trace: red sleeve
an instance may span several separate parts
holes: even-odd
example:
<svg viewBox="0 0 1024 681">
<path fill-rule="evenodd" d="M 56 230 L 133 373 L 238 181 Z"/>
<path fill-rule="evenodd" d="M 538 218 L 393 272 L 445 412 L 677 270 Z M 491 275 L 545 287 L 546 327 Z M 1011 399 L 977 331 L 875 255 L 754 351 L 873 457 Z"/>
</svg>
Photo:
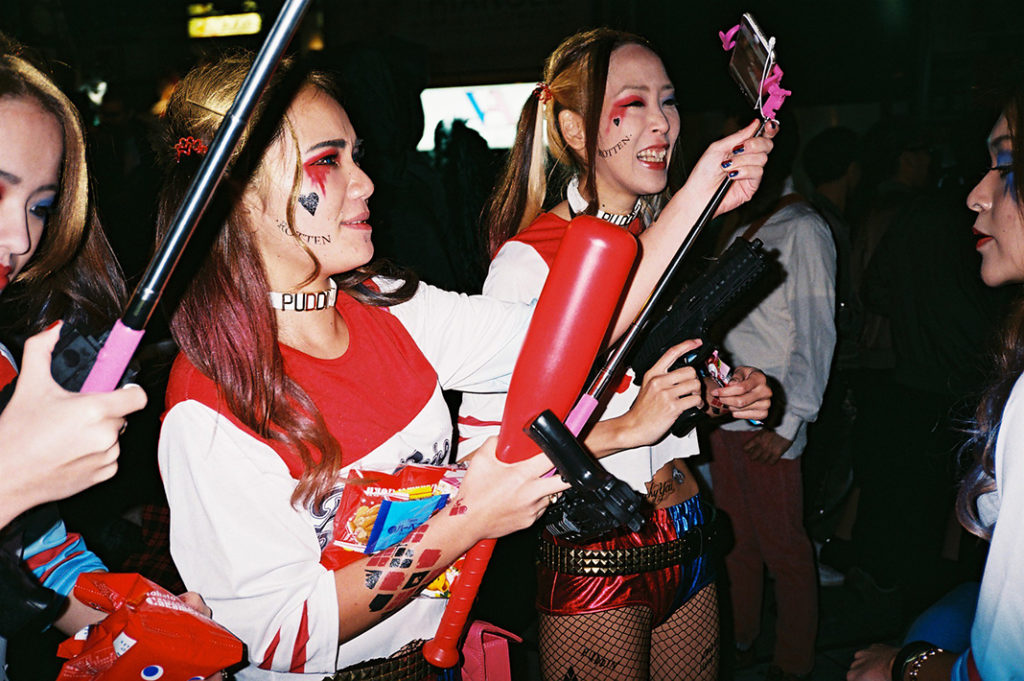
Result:
<svg viewBox="0 0 1024 681">
<path fill-rule="evenodd" d="M 2 353 L 0 353 L 0 388 L 7 386 L 17 375 L 17 371 L 8 358 Z"/>
<path fill-rule="evenodd" d="M 518 241 L 533 247 L 550 268 L 569 223 L 569 222 L 551 213 L 542 213 L 524 230 L 509 241 Z"/>
</svg>

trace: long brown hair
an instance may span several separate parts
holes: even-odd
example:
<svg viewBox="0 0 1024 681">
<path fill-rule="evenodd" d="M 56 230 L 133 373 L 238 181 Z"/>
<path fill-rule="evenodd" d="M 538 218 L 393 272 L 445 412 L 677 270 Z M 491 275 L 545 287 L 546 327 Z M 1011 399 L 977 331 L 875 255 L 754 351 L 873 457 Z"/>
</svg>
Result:
<svg viewBox="0 0 1024 681">
<path fill-rule="evenodd" d="M 207 212 L 206 227 L 216 230 L 210 250 L 186 287 L 171 323 L 171 331 L 182 352 L 200 371 L 216 383 L 232 414 L 261 437 L 285 445 L 297 453 L 305 468 L 292 499 L 294 503 L 317 503 L 331 490 L 341 466 L 341 446 L 328 430 L 323 416 L 303 389 L 285 373 L 277 338 L 276 318 L 268 300 L 269 286 L 251 220 L 240 199 L 247 186 L 262 181 L 264 151 L 284 134 L 294 134 L 284 112 L 299 90 L 312 86 L 337 99 L 334 85 L 325 73 L 305 71 L 288 59 L 278 69 L 263 96 L 232 157 L 222 186 Z M 209 145 L 252 63 L 252 54 L 238 51 L 196 67 L 183 79 L 168 102 L 157 150 L 167 173 L 159 199 L 158 234 L 165 234 L 199 164 L 195 153 L 178 158 L 174 146 L 188 136 Z M 389 305 L 409 299 L 418 284 L 412 274 L 377 264 L 335 277 L 340 289 L 368 305 Z M 405 280 L 395 292 L 383 293 L 363 285 L 369 277 L 382 273 Z M 310 281 L 319 274 L 320 262 L 297 235 L 290 210 L 287 218 L 293 237 L 310 258 Z M 291 204 L 294 208 L 301 181 L 301 159 L 297 156 Z"/>
<path fill-rule="evenodd" d="M 552 172 L 559 171 L 563 182 L 577 174 L 585 181 L 580 193 L 590 202 L 585 214 L 594 214 L 598 206 L 595 166 L 596 148 L 610 57 L 615 48 L 629 44 L 637 44 L 655 51 L 647 40 L 637 35 L 604 27 L 577 33 L 565 39 L 546 60 L 542 85 L 535 89 L 523 107 L 518 121 L 516 138 L 494 191 L 484 208 L 482 225 L 492 254 L 507 240 L 527 227 L 542 210 L 548 187 L 548 153 L 553 163 Z M 558 120 L 559 113 L 566 109 L 578 113 L 585 123 L 585 157 L 579 156 L 565 141 Z"/>
<path fill-rule="evenodd" d="M 982 522 L 978 514 L 977 501 L 980 496 L 996 489 L 995 470 L 995 451 L 1004 409 L 1013 387 L 1024 371 L 1024 297 L 1017 302 L 1004 327 L 991 381 L 975 414 L 975 422 L 968 448 L 974 455 L 974 464 L 967 474 L 960 488 L 956 503 L 958 518 L 967 530 L 983 538 L 991 538 L 992 527 Z M 1024 87 L 1019 86 L 1003 110 L 1012 140 L 1013 194 L 1023 222 L 1024 218 Z M 1012 452 L 1011 456 L 1019 456 L 1019 452 Z"/>
<path fill-rule="evenodd" d="M 0 97 L 32 98 L 62 126 L 63 154 L 57 199 L 46 223 L 42 238 L 32 258 L 14 280 L 6 296 L 18 309 L 19 330 L 32 333 L 60 318 L 94 332 L 118 315 L 125 297 L 123 278 L 97 218 L 91 195 L 82 122 L 74 106 L 24 48 L 0 33 Z"/>
</svg>

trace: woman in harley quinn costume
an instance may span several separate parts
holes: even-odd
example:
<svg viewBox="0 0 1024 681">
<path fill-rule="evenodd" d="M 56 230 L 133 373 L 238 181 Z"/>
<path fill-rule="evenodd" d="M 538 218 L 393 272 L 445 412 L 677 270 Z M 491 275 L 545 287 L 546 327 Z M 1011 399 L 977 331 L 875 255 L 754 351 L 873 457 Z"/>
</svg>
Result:
<svg viewBox="0 0 1024 681">
<path fill-rule="evenodd" d="M 222 229 L 185 292 L 171 327 L 182 352 L 172 371 L 158 458 L 171 507 L 171 552 L 186 583 L 202 591 L 221 622 L 248 644 L 251 666 L 240 674 L 253 678 L 289 678 L 289 673 L 361 679 L 365 671 L 345 671 L 353 665 L 402 670 L 394 678 L 426 678 L 432 672 L 417 667 L 419 641 L 433 635 L 446 601 L 421 595 L 420 589 L 481 538 L 501 536 L 534 523 L 552 495 L 567 486 L 555 477 L 544 477 L 551 464 L 541 455 L 510 466 L 496 461 L 493 439 L 476 451 L 456 499 L 395 546 L 332 571 L 321 565 L 321 553 L 331 538 L 341 482 L 350 466 L 394 466 L 409 458 L 443 464 L 451 445 L 451 422 L 440 390 L 504 391 L 529 320 L 530 306 L 447 293 L 370 263 L 373 254 L 367 202 L 374 185 L 359 166 L 360 142 L 329 81 L 286 64 L 280 69 L 211 209 Z M 168 171 L 161 199 L 160 228 L 165 227 L 245 74 L 250 59 L 239 56 L 196 68 L 182 81 L 168 105 L 162 147 Z M 714 146 L 716 156 L 698 167 L 688 185 L 689 202 L 665 211 L 673 217 L 651 229 L 652 256 L 643 261 L 626 306 L 634 314 L 723 176 L 719 164 L 750 132 Z M 726 201 L 735 207 L 755 191 L 770 142 L 762 141 Z"/>
<path fill-rule="evenodd" d="M 628 375 L 584 440 L 608 470 L 648 497 L 648 521 L 639 533 L 621 531 L 582 546 L 547 535 L 542 538 L 538 572 L 541 659 L 544 679 L 716 679 L 718 670 L 718 604 L 712 569 L 700 536 L 710 518 L 694 480 L 682 459 L 699 452 L 694 432 L 682 438 L 665 434 L 681 412 L 703 404 L 700 380 L 691 367 L 668 372 L 669 365 L 699 343 L 688 340 L 669 350 L 636 387 Z M 665 205 L 668 168 L 681 126 L 674 91 L 661 60 L 644 38 L 629 34 L 599 28 L 569 37 L 548 57 L 542 82 L 524 106 L 515 143 L 503 177 L 485 211 L 485 225 L 494 256 L 484 288 L 485 295 L 524 303 L 537 299 L 569 219 L 578 214 L 595 214 L 637 234 L 645 257 L 659 247 L 652 228 L 670 217 L 680 202 L 705 203 L 687 197 L 687 186 Z M 696 167 L 713 166 L 720 178 L 745 179 L 750 168 L 759 168 L 771 146 L 770 138 L 749 139 L 755 124 L 710 147 Z M 771 394 L 762 372 L 739 366 L 730 385 L 710 390 L 711 404 L 739 418 L 765 419 Z M 505 395 L 465 395 L 459 419 L 460 433 L 471 446 L 498 427 Z M 548 153 L 569 181 L 558 194 L 566 199 L 541 213 Z M 625 311 L 616 322 L 626 327 L 633 317 Z M 728 197 L 719 212 L 736 206 Z"/>
<path fill-rule="evenodd" d="M 970 647 L 965 651 L 945 651 L 927 641 L 912 641 L 901 649 L 878 644 L 857 653 L 846 678 L 850 681 L 947 681 L 1001 681 L 1021 678 L 1024 667 L 1024 581 L 1020 576 L 1024 558 L 1024 383 L 1024 304 L 1019 303 L 1007 321 L 1002 337 L 1003 345 L 995 358 L 992 380 L 978 408 L 971 445 L 975 454 L 975 465 L 968 473 L 958 495 L 957 512 L 966 530 L 991 541 L 970 636 Z M 987 139 L 990 166 L 966 199 L 968 207 L 977 214 L 973 229 L 982 260 L 981 277 L 988 286 L 1024 284 L 1024 88 L 1019 85 Z"/>
</svg>

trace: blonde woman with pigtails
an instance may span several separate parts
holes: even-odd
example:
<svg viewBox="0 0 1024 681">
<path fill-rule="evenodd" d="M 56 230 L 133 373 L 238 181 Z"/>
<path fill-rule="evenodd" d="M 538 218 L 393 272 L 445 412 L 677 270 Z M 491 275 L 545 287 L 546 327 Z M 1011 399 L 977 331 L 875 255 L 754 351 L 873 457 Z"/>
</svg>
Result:
<svg viewBox="0 0 1024 681">
<path fill-rule="evenodd" d="M 735 180 L 718 213 L 729 211 L 748 200 L 757 187 L 775 128 L 762 138 L 754 138 L 755 124 L 709 146 L 690 174 L 688 181 L 670 200 L 667 195 L 668 171 L 681 127 L 674 91 L 661 59 L 643 37 L 600 28 L 567 37 L 547 59 L 543 79 L 523 108 L 513 150 L 483 217 L 493 258 L 483 293 L 519 303 L 537 300 L 569 219 L 580 214 L 595 215 L 626 228 L 640 240 L 642 259 L 615 324 L 615 335 L 626 328 L 719 183 L 727 176 Z M 693 432 L 681 438 L 666 433 L 681 413 L 692 407 L 705 407 L 704 388 L 692 367 L 668 371 L 675 360 L 700 343 L 691 339 L 671 348 L 635 386 L 630 373 L 584 432 L 586 446 L 615 474 L 647 497 L 647 521 L 641 532 L 618 531 L 582 546 L 544 534 L 538 571 L 541 668 L 546 681 L 601 679 L 716 679 L 718 672 L 718 598 L 705 542 L 694 540 L 712 530 L 712 516 L 684 459 L 699 452 Z M 730 385 L 706 392 L 714 408 L 738 418 L 763 419 L 772 396 L 761 371 L 739 366 Z M 498 428 L 505 395 L 466 395 L 458 420 L 466 451 Z M 614 565 L 585 573 L 583 563 L 566 568 L 568 556 L 589 556 L 588 551 L 612 551 Z"/>
</svg>

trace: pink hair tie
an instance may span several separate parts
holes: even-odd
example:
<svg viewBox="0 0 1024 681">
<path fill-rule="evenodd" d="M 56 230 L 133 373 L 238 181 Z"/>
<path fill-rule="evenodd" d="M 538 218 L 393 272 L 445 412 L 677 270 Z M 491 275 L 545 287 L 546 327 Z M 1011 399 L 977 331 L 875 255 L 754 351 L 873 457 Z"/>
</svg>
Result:
<svg viewBox="0 0 1024 681">
<path fill-rule="evenodd" d="M 548 84 L 542 82 L 538 82 L 533 92 L 538 98 L 541 104 L 543 104 L 553 99 L 553 94 Z"/>
<path fill-rule="evenodd" d="M 205 155 L 208 149 L 207 145 L 200 139 L 190 136 L 179 138 L 178 142 L 173 146 L 176 153 L 176 162 L 180 162 L 181 157 L 190 155 L 195 152 L 198 155 Z"/>
</svg>

